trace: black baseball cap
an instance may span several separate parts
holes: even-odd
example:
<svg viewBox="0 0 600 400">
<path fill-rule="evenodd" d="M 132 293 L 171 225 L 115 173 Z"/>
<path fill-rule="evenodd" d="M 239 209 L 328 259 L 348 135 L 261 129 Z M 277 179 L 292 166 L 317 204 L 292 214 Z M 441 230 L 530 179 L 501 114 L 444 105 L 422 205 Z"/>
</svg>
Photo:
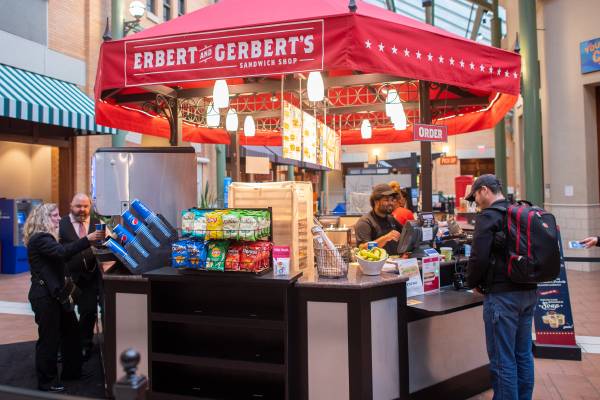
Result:
<svg viewBox="0 0 600 400">
<path fill-rule="evenodd" d="M 491 188 L 497 188 L 501 189 L 502 185 L 499 179 L 495 175 L 491 174 L 484 174 L 477 178 L 473 184 L 470 192 L 465 198 L 466 201 L 473 202 L 475 201 L 475 194 L 477 190 L 484 186 Z"/>
<path fill-rule="evenodd" d="M 382 183 L 384 184 L 380 184 L 373 186 L 372 191 L 371 197 L 377 200 L 385 196 L 391 196 L 396 194 L 396 193 L 389 184 L 388 184 Z"/>
</svg>

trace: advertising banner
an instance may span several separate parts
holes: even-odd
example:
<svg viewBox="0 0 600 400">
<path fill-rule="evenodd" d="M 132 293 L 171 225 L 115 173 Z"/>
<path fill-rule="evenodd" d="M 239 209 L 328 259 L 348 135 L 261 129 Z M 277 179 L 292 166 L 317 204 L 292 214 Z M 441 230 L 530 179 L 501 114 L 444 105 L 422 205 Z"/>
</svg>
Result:
<svg viewBox="0 0 600 400">
<path fill-rule="evenodd" d="M 573 320 L 566 272 L 562 248 L 562 240 L 559 240 L 561 259 L 560 275 L 556 280 L 549 282 L 538 284 L 538 300 L 534 315 L 534 319 L 537 344 L 566 345 L 576 345 Z"/>
<path fill-rule="evenodd" d="M 440 256 L 431 256 L 429 257 L 423 257 L 422 260 L 423 284 L 424 288 L 424 293 L 428 293 L 435 292 L 439 291 L 440 287 Z"/>
<path fill-rule="evenodd" d="M 447 142 L 448 136 L 448 127 L 444 125 L 435 125 L 417 124 L 413 124 L 413 140 L 416 141 L 444 142 Z"/>
<path fill-rule="evenodd" d="M 213 79 L 222 79 L 238 76 L 259 76 L 319 70 L 323 69 L 324 52 L 323 39 L 324 20 L 313 20 L 300 22 L 269 25 L 189 34 L 182 36 L 167 36 L 158 38 L 134 39 L 125 42 L 125 56 L 124 60 L 125 86 L 133 86 L 143 84 L 155 84 Z"/>
<path fill-rule="evenodd" d="M 586 41 L 580 43 L 581 65 L 581 73 L 584 74 L 600 70 L 600 37 L 595 39 Z"/>
</svg>

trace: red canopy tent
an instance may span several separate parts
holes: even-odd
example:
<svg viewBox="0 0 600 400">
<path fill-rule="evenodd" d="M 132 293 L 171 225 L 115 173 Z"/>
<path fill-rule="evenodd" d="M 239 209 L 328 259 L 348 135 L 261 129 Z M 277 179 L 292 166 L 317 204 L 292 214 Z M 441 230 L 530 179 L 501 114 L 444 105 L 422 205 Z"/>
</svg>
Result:
<svg viewBox="0 0 600 400">
<path fill-rule="evenodd" d="M 516 102 L 520 81 L 520 55 L 474 42 L 359 0 L 354 8 L 345 0 L 313 0 L 293 1 L 271 0 L 223 0 L 215 4 L 120 40 L 105 42 L 101 49 L 95 89 L 97 124 L 175 139 L 180 131 L 184 141 L 229 144 L 229 136 L 224 129 L 207 128 L 203 115 L 211 96 L 214 79 L 226 79 L 233 97 L 231 104 L 241 114 L 253 114 L 258 121 L 257 136 L 241 138 L 241 144 L 264 145 L 280 145 L 280 100 L 294 92 L 289 101 L 303 103 L 295 77 L 301 79 L 306 71 L 325 71 L 326 103 L 327 113 L 321 116 L 326 122 L 341 121 L 342 144 L 393 143 L 413 140 L 410 126 L 404 131 L 395 131 L 381 115 L 385 105 L 381 93 L 392 86 L 400 94 L 410 123 L 419 119 L 419 80 L 433 82 L 427 94 L 431 98 L 432 118 L 436 124 L 447 125 L 449 135 L 492 128 Z M 372 139 L 361 139 L 357 123 L 366 116 L 374 121 Z"/>
</svg>

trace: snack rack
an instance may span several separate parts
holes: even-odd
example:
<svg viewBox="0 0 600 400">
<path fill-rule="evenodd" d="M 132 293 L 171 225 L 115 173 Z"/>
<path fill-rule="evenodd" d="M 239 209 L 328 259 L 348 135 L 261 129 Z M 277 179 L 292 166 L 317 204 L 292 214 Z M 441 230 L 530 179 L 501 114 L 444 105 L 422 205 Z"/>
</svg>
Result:
<svg viewBox="0 0 600 400">
<path fill-rule="evenodd" d="M 272 270 L 273 215 L 271 207 L 263 208 L 197 208 L 195 207 L 188 210 L 195 210 L 200 212 L 229 211 L 263 211 L 267 212 L 269 217 L 268 234 L 262 233 L 263 228 L 247 229 L 224 229 L 214 230 L 207 227 L 196 232 L 191 236 L 183 236 L 182 240 L 188 239 L 208 242 L 223 241 L 229 241 L 233 244 L 229 246 L 226 252 L 226 257 L 221 261 L 216 262 L 207 260 L 201 261 L 200 257 L 192 259 L 194 264 L 188 267 L 173 267 L 181 274 L 220 274 L 235 275 L 241 273 L 246 274 L 263 275 Z M 266 259 L 262 267 L 257 270 L 244 270 L 242 259 L 242 251 L 248 251 L 247 248 L 258 252 L 256 256 L 266 253 Z M 238 247 L 240 252 L 239 258 L 237 262 L 227 262 L 227 256 L 232 246 Z M 262 245 L 267 248 L 260 252 L 261 243 L 269 243 L 269 246 Z M 204 251 L 209 252 L 207 243 Z"/>
</svg>

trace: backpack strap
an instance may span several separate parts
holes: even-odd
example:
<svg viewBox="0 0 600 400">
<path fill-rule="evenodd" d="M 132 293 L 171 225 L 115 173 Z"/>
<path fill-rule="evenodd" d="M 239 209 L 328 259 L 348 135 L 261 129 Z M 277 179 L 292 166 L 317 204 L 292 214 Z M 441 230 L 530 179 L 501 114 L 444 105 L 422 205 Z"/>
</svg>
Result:
<svg viewBox="0 0 600 400">
<path fill-rule="evenodd" d="M 506 244 L 507 232 L 508 208 L 500 205 L 493 205 L 485 209 L 488 210 L 494 210 L 502 214 L 503 218 L 502 227 L 501 231 L 494 233 L 494 242 L 492 245 L 492 253 L 498 247 L 498 243 Z M 488 291 L 490 290 L 494 280 L 495 271 L 495 267 L 496 263 L 489 262 L 488 268 L 485 274 L 485 284 Z M 499 237 L 501 235 L 504 237 Z"/>
</svg>

